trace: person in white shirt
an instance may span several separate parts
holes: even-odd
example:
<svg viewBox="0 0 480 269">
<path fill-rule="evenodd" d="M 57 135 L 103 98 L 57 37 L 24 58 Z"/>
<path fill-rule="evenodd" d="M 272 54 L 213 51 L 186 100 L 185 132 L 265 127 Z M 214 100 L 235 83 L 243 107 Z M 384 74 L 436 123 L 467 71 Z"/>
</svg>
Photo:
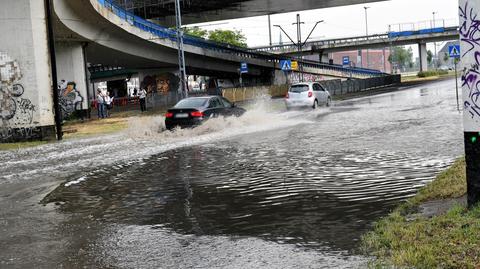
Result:
<svg viewBox="0 0 480 269">
<path fill-rule="evenodd" d="M 106 109 L 105 111 L 106 117 L 110 117 L 110 111 L 113 107 L 113 101 L 114 97 L 110 97 L 110 92 L 107 91 L 106 95 L 105 96 L 105 105 Z"/>
<path fill-rule="evenodd" d="M 147 90 L 146 92 L 145 88 L 141 88 L 138 94 L 139 94 L 139 96 L 141 111 L 143 112 L 147 110 L 146 107 L 146 102 Z"/>
<path fill-rule="evenodd" d="M 97 89 L 97 102 L 98 118 L 104 118 L 106 117 L 105 106 L 105 96 L 100 89 Z"/>
</svg>

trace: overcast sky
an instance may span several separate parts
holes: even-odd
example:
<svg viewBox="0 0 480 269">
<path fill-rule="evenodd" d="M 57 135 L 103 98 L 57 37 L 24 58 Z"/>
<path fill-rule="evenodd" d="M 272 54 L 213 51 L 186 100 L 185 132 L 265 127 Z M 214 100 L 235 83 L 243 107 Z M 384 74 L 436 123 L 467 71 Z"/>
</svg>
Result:
<svg viewBox="0 0 480 269">
<path fill-rule="evenodd" d="M 393 0 L 362 5 L 357 5 L 281 14 L 271 16 L 272 25 L 278 24 L 282 26 L 289 35 L 296 40 L 296 33 L 295 26 L 291 24 L 296 21 L 296 14 L 301 13 L 301 20 L 306 23 L 302 26 L 302 35 L 305 39 L 316 21 L 324 20 L 324 23 L 318 25 L 311 39 L 321 39 L 362 35 L 366 34 L 365 23 L 365 13 L 364 6 L 368 6 L 368 34 L 387 32 L 389 24 L 397 28 L 400 23 L 404 27 L 412 27 L 412 23 L 418 28 L 428 28 L 433 20 L 433 12 L 435 12 L 436 25 L 441 26 L 445 22 L 446 26 L 458 25 L 458 0 Z M 269 41 L 268 32 L 268 21 L 267 16 L 261 16 L 227 21 L 198 24 L 202 28 L 207 30 L 220 29 L 235 29 L 240 30 L 246 35 L 249 46 L 259 46 L 268 45 Z M 278 28 L 272 27 L 272 35 L 273 43 L 279 43 L 280 32 Z M 289 42 L 287 37 L 283 36 L 283 42 Z M 442 47 L 442 43 L 437 43 L 438 50 Z M 433 44 L 429 44 L 429 49 L 433 50 Z"/>
</svg>

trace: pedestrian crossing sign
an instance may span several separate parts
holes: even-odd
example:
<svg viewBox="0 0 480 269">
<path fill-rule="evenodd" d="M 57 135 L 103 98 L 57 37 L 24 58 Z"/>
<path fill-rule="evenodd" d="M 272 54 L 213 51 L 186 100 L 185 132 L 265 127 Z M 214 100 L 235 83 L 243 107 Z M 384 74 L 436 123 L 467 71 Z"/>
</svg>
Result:
<svg viewBox="0 0 480 269">
<path fill-rule="evenodd" d="M 460 45 L 451 45 L 453 46 L 449 46 L 449 56 L 452 58 L 459 58 L 460 56 Z"/>
<path fill-rule="evenodd" d="M 291 71 L 292 69 L 292 61 L 290 60 L 281 60 L 280 62 L 280 66 L 282 71 Z"/>
</svg>

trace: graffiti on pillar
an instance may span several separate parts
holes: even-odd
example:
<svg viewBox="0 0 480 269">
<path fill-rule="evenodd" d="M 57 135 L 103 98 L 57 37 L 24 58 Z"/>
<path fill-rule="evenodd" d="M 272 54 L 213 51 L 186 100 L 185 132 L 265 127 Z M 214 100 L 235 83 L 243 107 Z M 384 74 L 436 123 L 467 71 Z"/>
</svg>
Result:
<svg viewBox="0 0 480 269">
<path fill-rule="evenodd" d="M 168 95 L 168 93 L 170 90 L 170 80 L 168 76 L 169 75 L 159 75 L 161 76 L 156 76 L 157 93 L 163 95 Z"/>
<path fill-rule="evenodd" d="M 29 124 L 33 123 L 34 112 L 36 108 L 30 99 L 24 97 L 25 90 L 23 86 L 20 82 L 22 75 L 18 63 L 7 55 L 6 53 L 0 52 L 0 118 L 2 122 L 2 127 Z"/>
<path fill-rule="evenodd" d="M 76 83 L 72 81 L 73 82 L 68 82 L 62 79 L 58 87 L 59 95 L 59 102 L 63 120 L 69 117 L 76 111 L 83 110 L 83 104 L 84 98 L 76 88 Z"/>
<path fill-rule="evenodd" d="M 477 19 L 477 14 L 474 8 L 469 5 L 469 1 L 465 1 L 465 5 L 459 7 L 461 23 L 459 30 L 460 34 L 461 40 L 465 46 L 464 47 L 463 56 L 467 55 L 467 54 L 476 49 L 480 46 L 480 20 Z"/>
<path fill-rule="evenodd" d="M 462 77 L 463 101 L 465 130 L 474 130 L 479 126 L 480 122 L 480 37 L 480 20 L 478 20 L 478 13 L 472 1 L 465 0 L 460 2 L 459 10 L 460 22 L 460 28 L 459 28 L 462 50 L 462 67 L 463 65 Z"/>
<path fill-rule="evenodd" d="M 0 141 L 4 141 L 28 139 L 34 138 L 40 136 L 41 132 L 39 127 L 30 126 L 38 123 L 34 121 L 34 112 L 36 111 L 36 107 L 31 100 L 25 97 L 25 87 L 21 84 L 22 74 L 18 62 L 10 57 L 9 55 L 3 52 L 0 52 Z"/>
<path fill-rule="evenodd" d="M 321 75 L 314 74 L 308 73 L 304 73 L 303 76 L 303 82 L 313 82 L 320 81 L 324 80 L 324 77 Z M 289 81 L 292 83 L 297 83 L 302 81 L 302 74 L 298 72 L 290 72 L 289 75 Z"/>
</svg>

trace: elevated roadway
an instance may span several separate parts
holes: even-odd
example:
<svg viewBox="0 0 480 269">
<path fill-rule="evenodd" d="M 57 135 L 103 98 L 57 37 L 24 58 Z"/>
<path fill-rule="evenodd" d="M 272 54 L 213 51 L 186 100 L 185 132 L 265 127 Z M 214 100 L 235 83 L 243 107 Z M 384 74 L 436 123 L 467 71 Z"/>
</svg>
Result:
<svg viewBox="0 0 480 269">
<path fill-rule="evenodd" d="M 80 0 L 72 1 L 54 0 L 55 11 L 57 18 L 57 29 L 56 40 L 60 42 L 81 42 L 87 44 L 86 49 L 87 58 L 89 63 L 111 66 L 120 66 L 131 69 L 146 69 L 175 68 L 177 64 L 177 55 L 176 32 L 143 19 L 130 13 L 115 5 L 112 1 L 102 0 Z M 249 74 L 260 76 L 280 69 L 279 61 L 285 57 L 275 56 L 270 53 L 253 51 L 211 42 L 201 39 L 186 36 L 185 41 L 186 62 L 189 74 L 206 75 L 223 74 L 227 73 L 236 74 L 241 62 L 247 62 L 250 67 Z M 360 69 L 353 69 L 315 63 L 304 62 L 306 69 L 315 74 L 338 77 L 367 77 L 379 75 L 379 71 Z"/>
<path fill-rule="evenodd" d="M 384 0 L 282 0 L 187 0 L 181 0 L 182 4 L 182 20 L 186 24 L 248 17 L 299 11 L 333 7 L 368 3 L 373 2 L 386 1 Z M 117 4 L 143 18 L 156 20 L 161 24 L 167 26 L 171 26 L 175 25 L 174 0 L 114 0 Z"/>
<path fill-rule="evenodd" d="M 254 48 L 250 51 L 263 52 L 267 52 L 279 55 L 288 55 L 292 56 L 317 54 L 319 53 L 323 54 L 333 52 L 353 50 L 379 48 L 383 48 L 391 46 L 400 46 L 416 44 L 422 44 L 436 42 L 455 40 L 459 39 L 458 27 L 448 27 L 440 30 L 427 31 L 430 29 L 412 32 L 401 32 L 378 34 L 366 36 L 360 36 L 321 40 L 307 42 L 300 51 L 299 51 L 297 46 L 291 44 L 268 46 Z"/>
</svg>

